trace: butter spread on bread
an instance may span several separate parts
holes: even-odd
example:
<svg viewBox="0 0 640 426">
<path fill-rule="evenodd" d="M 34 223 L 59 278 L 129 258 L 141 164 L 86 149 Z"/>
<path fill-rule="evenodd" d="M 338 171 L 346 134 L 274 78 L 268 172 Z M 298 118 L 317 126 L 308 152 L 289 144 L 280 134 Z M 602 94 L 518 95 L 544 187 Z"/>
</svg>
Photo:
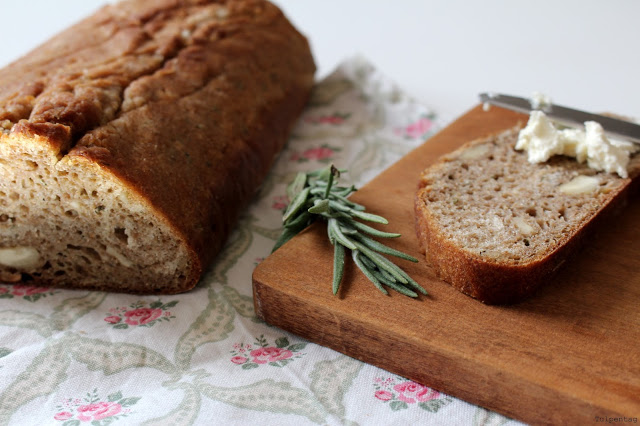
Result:
<svg viewBox="0 0 640 426">
<path fill-rule="evenodd" d="M 558 129 L 543 111 L 531 111 L 529 120 L 525 128 L 520 131 L 516 145 L 516 149 L 527 151 L 529 162 L 538 163 L 546 161 L 553 155 L 562 155 L 574 157 L 581 163 L 585 162 L 593 169 L 617 174 L 624 178 L 628 177 L 627 166 L 631 153 L 638 151 L 638 146 L 628 141 L 611 139 L 606 136 L 602 127 L 598 122 L 590 121 L 584 123 L 584 130 L 575 128 Z"/>
<path fill-rule="evenodd" d="M 464 293 L 489 304 L 518 302 L 531 295 L 556 272 L 569 256 L 577 251 L 595 224 L 623 202 L 640 171 L 640 162 L 637 156 L 631 158 L 628 168 L 629 178 L 622 178 L 614 174 L 596 171 L 566 156 L 553 156 L 546 163 L 533 164 L 528 161 L 526 152 L 514 150 L 520 129 L 516 128 L 470 143 L 443 157 L 439 161 L 422 172 L 415 200 L 416 227 L 419 241 L 428 261 L 442 279 Z"/>
<path fill-rule="evenodd" d="M 307 41 L 273 4 L 260 0 L 197 1 L 193 0 L 132 0 L 106 6 L 0 71 L 0 277 L 3 281 L 139 293 L 175 293 L 191 289 L 222 246 L 243 208 L 247 205 L 284 144 L 310 93 L 315 68 Z"/>
</svg>

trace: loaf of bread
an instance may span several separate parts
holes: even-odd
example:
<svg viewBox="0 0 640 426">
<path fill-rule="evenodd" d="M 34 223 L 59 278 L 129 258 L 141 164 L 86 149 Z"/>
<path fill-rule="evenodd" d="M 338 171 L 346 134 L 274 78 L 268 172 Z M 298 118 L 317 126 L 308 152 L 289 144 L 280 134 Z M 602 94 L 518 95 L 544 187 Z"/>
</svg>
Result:
<svg viewBox="0 0 640 426">
<path fill-rule="evenodd" d="M 0 279 L 6 282 L 29 282 L 40 285 L 139 293 L 177 293 L 191 289 L 222 246 L 243 208 L 248 204 L 287 139 L 288 134 L 307 101 L 313 82 L 315 67 L 308 43 L 275 6 L 263 0 L 130 0 L 105 7 L 0 71 Z"/>
<path fill-rule="evenodd" d="M 428 261 L 442 279 L 464 293 L 488 304 L 512 303 L 525 299 L 549 279 L 568 258 L 577 251 L 597 222 L 604 218 L 623 202 L 640 173 L 640 162 L 637 156 L 632 158 L 628 168 L 630 178 L 624 179 L 609 173 L 597 172 L 569 157 L 557 156 L 542 164 L 532 164 L 527 161 L 527 153 L 514 150 L 519 129 L 512 130 L 470 143 L 445 156 L 422 173 L 415 201 L 416 227 L 419 241 Z"/>
</svg>

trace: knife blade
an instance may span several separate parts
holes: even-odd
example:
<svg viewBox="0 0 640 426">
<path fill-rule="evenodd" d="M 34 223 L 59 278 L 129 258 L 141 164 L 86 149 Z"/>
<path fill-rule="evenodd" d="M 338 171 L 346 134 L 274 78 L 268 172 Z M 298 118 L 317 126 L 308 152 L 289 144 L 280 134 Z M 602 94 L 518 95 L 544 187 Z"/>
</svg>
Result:
<svg viewBox="0 0 640 426">
<path fill-rule="evenodd" d="M 552 120 L 568 126 L 581 126 L 587 121 L 595 121 L 601 124 L 606 134 L 611 137 L 624 139 L 640 145 L 640 125 L 627 121 L 618 119 L 611 117 L 578 110 L 554 104 L 546 104 L 546 103 L 537 108 L 546 114 Z M 481 93 L 479 96 L 482 103 L 490 104 L 524 113 L 529 113 L 534 110 L 530 99 L 502 94 L 488 93 Z"/>
</svg>

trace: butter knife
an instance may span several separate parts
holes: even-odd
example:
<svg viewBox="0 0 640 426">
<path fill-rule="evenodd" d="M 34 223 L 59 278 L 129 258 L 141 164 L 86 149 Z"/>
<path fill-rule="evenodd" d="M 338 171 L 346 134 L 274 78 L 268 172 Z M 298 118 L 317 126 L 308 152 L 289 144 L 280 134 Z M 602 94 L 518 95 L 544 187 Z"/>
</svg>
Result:
<svg viewBox="0 0 640 426">
<path fill-rule="evenodd" d="M 640 125 L 630 122 L 610 117 L 586 112 L 549 103 L 542 103 L 538 108 L 534 108 L 530 99 L 501 94 L 491 93 L 482 93 L 479 95 L 481 103 L 493 105 L 509 109 L 528 114 L 535 109 L 541 110 L 552 120 L 568 126 L 581 126 L 587 121 L 595 121 L 601 124 L 606 134 L 614 138 L 619 138 L 628 140 L 634 143 L 640 144 Z"/>
</svg>

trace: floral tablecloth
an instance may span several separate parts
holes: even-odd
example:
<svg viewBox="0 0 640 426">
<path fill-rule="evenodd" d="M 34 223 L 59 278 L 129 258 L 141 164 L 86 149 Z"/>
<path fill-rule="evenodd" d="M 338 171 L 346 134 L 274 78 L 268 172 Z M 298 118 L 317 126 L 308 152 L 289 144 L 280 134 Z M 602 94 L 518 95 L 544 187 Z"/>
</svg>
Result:
<svg viewBox="0 0 640 426">
<path fill-rule="evenodd" d="M 294 131 L 291 140 L 222 252 L 195 289 L 187 294 L 157 297 L 68 290 L 0 284 L 0 425 L 82 425 L 157 424 L 178 425 L 249 424 L 272 425 L 296 424 L 367 425 L 417 424 L 500 425 L 514 421 L 302 339 L 260 321 L 254 315 L 251 282 L 252 270 L 270 251 L 280 230 L 282 210 L 287 202 L 285 188 L 297 171 L 317 169 L 330 161 L 350 172 L 342 178 L 360 186 L 429 137 L 441 124 L 436 113 L 415 101 L 360 57 L 345 61 L 335 72 L 317 84 L 311 102 Z"/>
</svg>

